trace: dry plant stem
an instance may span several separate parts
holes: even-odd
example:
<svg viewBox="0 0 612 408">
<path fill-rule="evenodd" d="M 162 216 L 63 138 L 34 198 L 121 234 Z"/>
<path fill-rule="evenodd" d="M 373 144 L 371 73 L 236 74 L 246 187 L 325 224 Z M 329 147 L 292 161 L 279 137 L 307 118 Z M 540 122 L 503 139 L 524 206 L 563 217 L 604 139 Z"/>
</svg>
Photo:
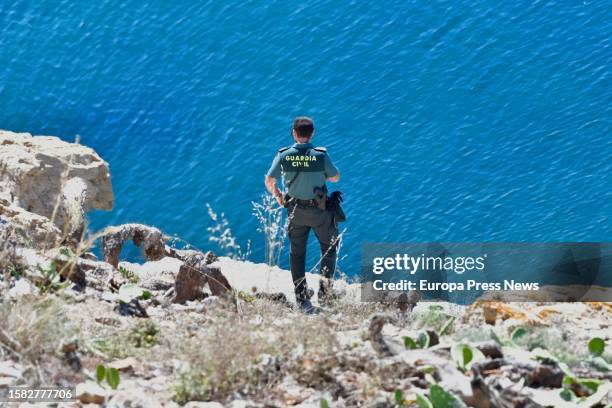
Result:
<svg viewBox="0 0 612 408">
<path fill-rule="evenodd" d="M 341 242 L 342 237 L 346 230 L 345 228 L 332 242 L 332 243 L 326 251 L 320 256 L 318 262 L 307 272 L 312 274 L 314 270 L 319 266 L 323 259 L 335 245 L 338 242 L 338 246 L 336 254 L 336 261 L 337 263 L 339 251 L 341 247 Z M 331 279 L 335 279 L 336 270 L 334 270 L 334 276 L 331 277 Z"/>
<path fill-rule="evenodd" d="M 19 344 L 13 339 L 4 330 L 0 328 L 0 344 L 1 344 L 7 349 L 14 354 L 20 358 L 21 358 L 21 356 L 18 351 L 19 349 Z"/>
<path fill-rule="evenodd" d="M 209 241 L 216 243 L 220 248 L 226 252 L 226 255 L 234 259 L 243 260 L 249 259 L 250 251 L 250 241 L 247 241 L 246 251 L 243 252 L 242 247 L 237 242 L 231 230 L 229 222 L 225 217 L 224 213 L 218 214 L 213 210 L 210 204 L 206 204 L 209 216 L 215 224 L 213 227 L 208 227 L 207 230 L 209 233 Z"/>
<path fill-rule="evenodd" d="M 270 287 L 270 276 L 273 267 L 279 264 L 288 228 L 289 223 L 293 217 L 293 212 L 287 214 L 287 218 L 283 224 L 284 208 L 278 205 L 276 198 L 269 194 L 263 194 L 261 203 L 252 202 L 253 209 L 253 213 L 259 221 L 260 227 L 257 229 L 264 234 L 265 244 L 265 255 L 268 274 L 267 272 L 266 282 L 264 290 L 268 291 Z M 284 171 L 280 178 L 281 186 L 280 191 L 282 193 L 286 191 L 285 179 L 286 179 Z"/>
</svg>

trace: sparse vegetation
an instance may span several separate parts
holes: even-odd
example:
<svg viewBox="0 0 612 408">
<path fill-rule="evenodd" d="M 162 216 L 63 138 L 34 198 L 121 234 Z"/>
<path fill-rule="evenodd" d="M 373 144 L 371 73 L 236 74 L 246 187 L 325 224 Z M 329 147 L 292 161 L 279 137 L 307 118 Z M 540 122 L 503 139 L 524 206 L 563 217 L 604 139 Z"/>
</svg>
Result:
<svg viewBox="0 0 612 408">
<path fill-rule="evenodd" d="M 486 358 L 481 351 L 477 348 L 468 344 L 464 343 L 456 343 L 451 348 L 451 356 L 460 370 L 466 371 L 470 369 L 473 364 L 484 360 Z"/>
<path fill-rule="evenodd" d="M 67 287 L 70 282 L 68 281 L 63 281 L 60 274 L 57 269 L 58 269 L 57 264 L 53 261 L 47 266 L 42 266 L 39 264 L 36 268 L 39 275 L 35 282 L 41 294 L 44 294 L 49 292 L 53 292 Z"/>
<path fill-rule="evenodd" d="M 207 228 L 209 235 L 209 241 L 215 243 L 224 253 L 224 255 L 236 260 L 247 260 L 250 255 L 250 241 L 247 240 L 246 249 L 243 249 L 236 239 L 232 232 L 229 221 L 226 218 L 224 213 L 217 214 L 208 203 L 206 205 L 208 214 L 214 224 L 213 226 Z"/>
<path fill-rule="evenodd" d="M 135 284 L 139 283 L 139 277 L 134 272 L 129 270 L 122 266 L 119 266 L 118 270 L 122 277 L 126 279 L 129 282 Z"/>
<path fill-rule="evenodd" d="M 92 347 L 101 353 L 106 359 L 119 358 L 124 358 L 129 356 L 142 355 L 142 349 L 153 347 L 158 341 L 157 336 L 159 332 L 158 326 L 149 319 L 135 323 L 126 330 L 120 330 L 109 336 L 101 338 L 95 338 L 91 340 Z"/>
<path fill-rule="evenodd" d="M 265 244 L 265 257 L 266 263 L 270 266 L 274 266 L 279 264 L 287 232 L 286 226 L 290 219 L 291 215 L 285 219 L 284 214 L 284 209 L 278 205 L 275 198 L 271 194 L 266 194 L 261 197 L 261 202 L 252 202 L 253 214 L 257 219 L 259 224 L 258 231 L 264 234 Z"/>
<path fill-rule="evenodd" d="M 435 304 L 428 304 L 426 311 L 418 311 L 411 317 L 415 323 L 417 328 L 422 328 L 431 329 L 439 333 L 447 334 L 452 332 L 453 325 L 457 316 L 446 311 L 441 305 Z"/>
<path fill-rule="evenodd" d="M 270 388 L 281 381 L 285 375 L 293 375 L 301 383 L 314 386 L 325 379 L 323 372 L 333 368 L 332 360 L 337 346 L 332 330 L 321 323 L 320 319 L 283 319 L 288 317 L 288 311 L 272 302 L 260 300 L 244 304 L 240 318 L 236 316 L 230 305 L 216 309 L 216 315 L 204 331 L 187 340 L 183 350 L 182 360 L 188 364 L 180 373 L 175 389 L 175 397 L 178 402 L 197 400 L 223 399 L 237 391 L 246 396 L 255 396 L 264 397 Z M 311 333 L 307 337 L 303 333 Z"/>
<path fill-rule="evenodd" d="M 546 350 L 554 356 L 557 360 L 570 364 L 575 364 L 587 356 L 585 350 L 575 349 L 567 347 L 569 339 L 567 333 L 554 328 L 532 328 L 531 330 L 527 330 L 523 333 L 522 331 L 517 332 L 513 332 L 511 339 L 516 345 L 530 351 L 538 349 Z M 521 334 L 517 337 L 520 332 Z"/>
<path fill-rule="evenodd" d="M 2 279 L 5 287 L 8 286 L 10 278 L 19 279 L 23 273 L 24 269 L 20 258 L 17 254 L 18 241 L 18 236 L 23 238 L 23 232 L 10 223 L 0 224 L 0 279 Z M 0 223 L 4 223 L 2 219 L 0 219 Z"/>
<path fill-rule="evenodd" d="M 61 369 L 61 346 L 73 340 L 78 334 L 76 327 L 66 318 L 62 309 L 62 302 L 53 296 L 21 298 L 19 302 L 6 302 L 0 303 L 0 359 L 13 358 L 25 367 L 24 374 L 30 384 L 43 384 L 53 375 L 66 371 Z"/>
</svg>

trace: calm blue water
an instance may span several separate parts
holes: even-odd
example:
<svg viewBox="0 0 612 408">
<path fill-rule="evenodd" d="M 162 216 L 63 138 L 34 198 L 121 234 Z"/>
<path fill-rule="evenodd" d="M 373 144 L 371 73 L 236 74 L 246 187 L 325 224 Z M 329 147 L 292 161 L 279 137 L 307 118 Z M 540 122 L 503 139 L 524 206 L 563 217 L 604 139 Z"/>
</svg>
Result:
<svg viewBox="0 0 612 408">
<path fill-rule="evenodd" d="M 343 176 L 338 188 L 345 192 L 348 220 L 342 269 L 350 274 L 357 271 L 360 242 L 393 241 L 612 241 L 612 94 L 611 1 L 456 1 L 438 2 L 404 1 L 255 2 L 107 1 L 7 1 L 0 4 L 0 128 L 55 135 L 72 141 L 76 134 L 110 163 L 116 197 L 115 210 L 91 214 L 92 228 L 133 221 L 155 225 L 202 248 L 210 248 L 205 227 L 210 225 L 204 203 L 226 214 L 240 243 L 252 240 L 252 260 L 263 261 L 263 242 L 250 206 L 263 193 L 263 177 L 277 148 L 288 144 L 291 117 L 302 114 L 314 116 L 317 127 L 315 144 L 327 146 Z"/>
</svg>

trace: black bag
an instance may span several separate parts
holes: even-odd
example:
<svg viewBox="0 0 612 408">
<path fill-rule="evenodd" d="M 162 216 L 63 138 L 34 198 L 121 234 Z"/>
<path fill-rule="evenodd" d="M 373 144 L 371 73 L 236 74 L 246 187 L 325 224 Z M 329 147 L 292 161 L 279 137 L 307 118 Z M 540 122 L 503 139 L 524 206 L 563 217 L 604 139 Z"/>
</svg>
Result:
<svg viewBox="0 0 612 408">
<path fill-rule="evenodd" d="M 337 223 L 340 223 L 346 221 L 346 216 L 340 204 L 343 202 L 342 191 L 333 191 L 327 199 L 326 208 L 334 213 L 334 218 Z"/>
</svg>

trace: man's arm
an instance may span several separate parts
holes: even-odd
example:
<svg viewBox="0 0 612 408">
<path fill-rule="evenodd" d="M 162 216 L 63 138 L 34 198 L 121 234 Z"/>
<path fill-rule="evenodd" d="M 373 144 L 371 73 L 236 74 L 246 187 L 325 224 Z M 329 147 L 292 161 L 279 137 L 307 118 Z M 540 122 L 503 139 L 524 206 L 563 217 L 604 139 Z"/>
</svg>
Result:
<svg viewBox="0 0 612 408">
<path fill-rule="evenodd" d="M 328 177 L 327 180 L 327 181 L 334 182 L 338 182 L 340 178 L 340 175 L 339 170 L 336 175 L 332 177 Z"/>
<path fill-rule="evenodd" d="M 340 174 L 336 166 L 333 164 L 329 155 L 326 155 L 324 165 L 325 163 L 325 170 L 326 180 L 332 182 L 338 182 L 340 178 Z"/>
<path fill-rule="evenodd" d="M 265 177 L 265 186 L 268 192 L 270 192 L 276 199 L 279 205 L 283 206 L 284 202 L 282 194 L 276 183 L 278 178 L 282 175 L 281 163 L 279 154 L 277 154 L 274 159 L 272 164 Z"/>
<path fill-rule="evenodd" d="M 276 199 L 279 204 L 279 205 L 283 206 L 284 202 L 282 194 L 276 183 L 276 178 L 269 176 L 265 175 L 265 184 L 267 191 L 271 193 Z"/>
</svg>

